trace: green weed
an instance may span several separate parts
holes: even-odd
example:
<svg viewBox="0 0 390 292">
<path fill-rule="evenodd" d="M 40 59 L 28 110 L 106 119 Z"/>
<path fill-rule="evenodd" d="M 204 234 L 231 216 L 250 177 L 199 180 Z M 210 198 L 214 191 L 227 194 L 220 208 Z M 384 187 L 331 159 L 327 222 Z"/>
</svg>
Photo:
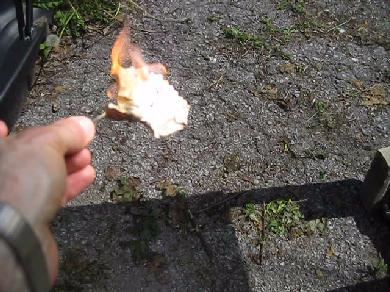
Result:
<svg viewBox="0 0 390 292">
<path fill-rule="evenodd" d="M 334 114 L 330 113 L 329 108 L 329 104 L 325 102 L 321 101 L 317 101 L 314 103 L 314 107 L 316 111 L 316 113 L 319 119 L 321 124 L 326 128 L 328 129 L 332 129 L 336 127 L 338 122 L 336 118 L 337 118 Z"/>
<path fill-rule="evenodd" d="M 64 0 L 34 0 L 33 3 L 34 6 L 37 7 L 48 9 L 51 9 L 56 8 L 64 3 Z"/>
<path fill-rule="evenodd" d="M 188 198 L 188 194 L 184 189 L 180 188 L 178 188 L 177 192 L 177 196 L 178 196 L 183 199 L 184 199 Z"/>
<path fill-rule="evenodd" d="M 326 180 L 327 176 L 327 175 L 326 171 L 321 170 L 319 174 L 320 181 L 321 180 Z"/>
<path fill-rule="evenodd" d="M 267 31 L 272 34 L 278 31 L 278 28 L 273 24 L 272 20 L 268 17 L 265 17 L 260 21 L 264 24 Z"/>
<path fill-rule="evenodd" d="M 292 40 L 292 38 L 293 34 L 298 32 L 298 30 L 294 27 L 296 26 L 291 26 L 289 27 L 283 28 L 282 31 L 283 38 L 285 42 L 288 42 Z"/>
<path fill-rule="evenodd" d="M 324 218 L 319 218 L 307 221 L 306 221 L 298 203 L 289 199 L 287 200 L 275 200 L 261 206 L 251 203 L 246 204 L 244 210 L 245 217 L 258 226 L 263 226 L 268 232 L 283 236 L 287 235 L 289 238 L 294 239 L 305 235 L 310 236 L 315 234 L 324 235 L 328 230 L 328 221 Z"/>
<path fill-rule="evenodd" d="M 300 209 L 299 205 L 295 202 L 289 199 L 290 200 L 282 200 L 272 201 L 265 206 L 265 210 L 267 218 L 267 229 L 272 232 L 276 234 L 283 235 L 287 234 L 292 228 L 299 225 L 304 217 Z"/>
<path fill-rule="evenodd" d="M 314 33 L 326 33 L 326 30 L 329 29 L 329 25 L 326 23 L 312 16 L 305 16 L 305 17 L 299 20 L 293 27 L 298 31 L 303 34 L 306 38 L 310 38 L 311 34 Z"/>
<path fill-rule="evenodd" d="M 40 51 L 41 51 L 44 58 L 45 59 L 47 59 L 50 53 L 52 48 L 47 42 L 44 42 L 40 44 Z"/>
<path fill-rule="evenodd" d="M 307 0 L 282 0 L 277 7 L 278 10 L 285 10 L 287 9 L 292 11 L 298 14 L 306 14 L 306 4 Z"/>
<path fill-rule="evenodd" d="M 68 0 L 33 0 L 33 6 L 54 10 L 54 23 L 58 28 L 59 36 L 68 35 L 75 37 L 81 36 L 87 29 L 88 25 L 93 24 L 99 24 L 106 25 L 113 21 L 120 11 L 121 4 L 114 1 L 106 0 L 76 0 L 72 1 Z"/>
<path fill-rule="evenodd" d="M 138 189 L 138 188 L 140 184 L 140 180 L 139 179 L 134 177 L 129 177 L 131 178 L 122 178 L 118 180 L 117 181 L 117 187 L 113 189 L 110 194 L 111 199 L 114 201 L 125 203 L 134 201 L 139 200 L 142 194 Z"/>
<path fill-rule="evenodd" d="M 134 216 L 135 223 L 133 228 L 132 233 L 136 238 L 132 240 L 128 241 L 123 241 L 119 243 L 122 248 L 129 248 L 131 252 L 132 260 L 137 264 L 142 264 L 153 261 L 157 255 L 155 252 L 153 252 L 150 246 L 150 242 L 158 237 L 160 233 L 160 228 L 159 228 L 157 215 L 155 213 L 159 210 L 149 210 L 149 214 L 141 215 Z"/>
<path fill-rule="evenodd" d="M 224 157 L 223 163 L 225 172 L 229 172 L 228 173 L 237 171 L 241 169 L 242 164 L 240 155 L 238 153 L 235 153 L 231 154 L 226 154 Z"/>
<path fill-rule="evenodd" d="M 229 27 L 224 30 L 225 37 L 236 40 L 243 44 L 251 45 L 252 47 L 261 49 L 265 50 L 273 56 L 281 58 L 285 60 L 292 60 L 292 55 L 284 52 L 281 48 L 279 44 L 272 45 L 270 41 L 266 41 L 266 39 L 261 36 L 251 34 L 240 29 L 236 27 Z M 279 32 L 278 28 L 273 28 L 275 34 Z"/>
<path fill-rule="evenodd" d="M 299 0 L 294 2 L 296 3 L 294 4 L 292 4 L 291 9 L 292 7 L 292 11 L 300 14 L 305 14 L 306 12 L 306 1 L 304 0 Z"/>
<path fill-rule="evenodd" d="M 314 104 L 314 105 L 316 112 L 319 116 L 323 115 L 328 107 L 328 106 L 325 102 L 321 101 L 316 101 Z"/>
<path fill-rule="evenodd" d="M 385 69 L 383 73 L 384 80 L 385 79 L 386 79 L 390 81 L 390 70 L 386 69 Z"/>
<path fill-rule="evenodd" d="M 302 229 L 304 233 L 304 234 L 309 235 L 317 234 L 324 235 L 328 230 L 328 220 L 325 218 L 318 218 L 306 222 L 302 225 Z"/>
<path fill-rule="evenodd" d="M 245 44 L 249 44 L 256 48 L 263 48 L 267 47 L 267 46 L 263 38 L 260 37 L 244 31 L 236 27 L 230 27 L 224 29 L 224 33 L 225 37 L 232 39 L 238 40 L 241 43 Z"/>
<path fill-rule="evenodd" d="M 244 211 L 246 217 L 252 221 L 256 223 L 259 223 L 261 219 L 261 213 L 260 211 L 256 209 L 256 205 L 252 203 L 247 203 L 249 204 L 246 204 Z"/>
<path fill-rule="evenodd" d="M 387 275 L 388 271 L 388 266 L 385 262 L 383 258 L 380 256 L 375 266 L 373 267 L 375 275 L 378 278 L 383 278 Z"/>
<path fill-rule="evenodd" d="M 222 19 L 223 17 L 220 15 L 212 15 L 208 17 L 207 16 L 207 20 L 212 23 L 215 22 L 216 22 Z"/>
<path fill-rule="evenodd" d="M 293 60 L 293 56 L 289 53 L 287 53 L 284 51 L 283 51 L 281 47 L 277 45 L 271 48 L 271 55 L 276 57 L 280 57 L 282 59 L 287 61 L 291 61 Z"/>
</svg>

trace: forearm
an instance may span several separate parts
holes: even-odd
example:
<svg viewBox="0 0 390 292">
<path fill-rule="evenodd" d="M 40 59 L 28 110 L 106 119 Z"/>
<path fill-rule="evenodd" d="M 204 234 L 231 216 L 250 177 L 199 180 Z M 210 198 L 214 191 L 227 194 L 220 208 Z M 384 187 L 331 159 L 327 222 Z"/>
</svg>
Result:
<svg viewBox="0 0 390 292">
<path fill-rule="evenodd" d="M 51 282 L 54 282 L 58 267 L 58 261 L 56 245 L 47 224 L 54 215 L 60 204 L 60 199 L 48 189 L 51 183 L 50 180 L 54 180 L 55 175 L 49 176 L 42 163 L 35 166 L 25 162 L 21 169 L 17 169 L 18 161 L 12 161 L 12 152 L 9 157 L 2 158 L 2 165 L 0 165 L 0 203 L 5 203 L 21 215 L 32 230 L 39 243 L 40 249 L 43 253 L 47 269 L 50 275 Z M 28 159 L 22 155 L 22 161 Z M 39 173 L 39 175 L 33 174 L 35 172 Z"/>
<path fill-rule="evenodd" d="M 9 247 L 4 241 L 0 239 L 0 291 L 18 292 L 21 291 L 29 291 L 23 270 L 19 265 L 12 251 Z"/>
<path fill-rule="evenodd" d="M 0 270 L 5 277 L 1 282 L 5 281 L 4 286 L 0 291 L 14 291 L 11 289 L 7 289 L 7 286 L 14 285 L 18 287 L 15 291 L 28 291 L 41 292 L 49 291 L 50 287 L 50 281 L 48 271 L 47 256 L 45 256 L 41 241 L 34 230 L 20 213 L 9 205 L 0 201 L 0 239 L 2 243 L 0 254 L 0 261 L 1 265 Z M 17 286 L 23 278 L 22 284 L 30 289 L 21 289 Z M 16 274 L 12 274 L 15 267 Z M 18 276 L 21 272 L 22 277 Z"/>
</svg>

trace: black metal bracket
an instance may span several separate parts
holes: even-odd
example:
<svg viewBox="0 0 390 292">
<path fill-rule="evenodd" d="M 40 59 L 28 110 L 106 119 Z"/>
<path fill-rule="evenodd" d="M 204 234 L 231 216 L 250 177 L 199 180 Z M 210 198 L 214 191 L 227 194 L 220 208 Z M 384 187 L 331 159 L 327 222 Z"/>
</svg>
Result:
<svg viewBox="0 0 390 292">
<path fill-rule="evenodd" d="M 52 13 L 48 10 L 32 7 L 32 0 L 0 0 L 0 120 L 5 121 L 10 129 L 15 123 L 22 108 L 22 104 L 26 97 L 34 74 L 34 65 L 38 55 L 41 43 L 45 41 L 48 31 L 48 27 L 52 18 Z"/>
<path fill-rule="evenodd" d="M 20 40 L 21 39 L 31 38 L 31 33 L 33 18 L 33 9 L 32 0 L 26 0 L 26 2 L 24 6 L 23 4 L 23 0 L 14 0 L 15 7 L 17 20 L 18 22 L 18 28 Z"/>
</svg>

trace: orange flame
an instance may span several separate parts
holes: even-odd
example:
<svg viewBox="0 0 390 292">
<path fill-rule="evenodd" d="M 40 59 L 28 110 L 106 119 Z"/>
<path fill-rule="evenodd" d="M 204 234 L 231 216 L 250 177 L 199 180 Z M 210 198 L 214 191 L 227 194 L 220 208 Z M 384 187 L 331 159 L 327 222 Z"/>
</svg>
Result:
<svg viewBox="0 0 390 292">
<path fill-rule="evenodd" d="M 121 64 L 127 62 L 129 58 L 133 66 L 137 69 L 142 69 L 138 72 L 142 73 L 143 77 L 147 79 L 148 72 L 152 72 L 158 74 L 167 75 L 168 72 L 165 66 L 159 63 L 146 64 L 138 47 L 130 42 L 129 31 L 126 27 L 120 33 L 113 46 L 111 55 L 112 61 L 111 74 L 113 77 L 117 76 L 121 67 L 125 67 Z M 144 69 L 147 68 L 147 70 Z"/>
<path fill-rule="evenodd" d="M 128 28 L 124 28 L 120 33 L 114 44 L 111 55 L 112 61 L 111 73 L 114 77 L 118 74 L 122 63 L 124 63 L 128 60 L 129 56 L 133 66 L 138 69 L 145 67 L 146 65 L 142 57 L 140 50 L 134 45 L 130 43 L 129 30 Z"/>
<path fill-rule="evenodd" d="M 162 64 L 158 63 L 146 64 L 138 47 L 130 42 L 129 32 L 129 28 L 124 28 L 120 33 L 114 44 L 111 54 L 112 61 L 111 74 L 116 82 L 107 90 L 107 95 L 111 98 L 115 97 L 116 104 L 109 103 L 108 108 L 110 113 L 107 115 L 113 118 L 120 117 L 122 120 L 125 116 L 135 118 L 142 122 L 146 123 L 154 132 L 155 137 L 165 136 L 171 134 L 184 128 L 188 121 L 188 114 L 190 107 L 187 101 L 181 97 L 173 87 L 164 77 L 168 73 L 166 68 Z"/>
</svg>

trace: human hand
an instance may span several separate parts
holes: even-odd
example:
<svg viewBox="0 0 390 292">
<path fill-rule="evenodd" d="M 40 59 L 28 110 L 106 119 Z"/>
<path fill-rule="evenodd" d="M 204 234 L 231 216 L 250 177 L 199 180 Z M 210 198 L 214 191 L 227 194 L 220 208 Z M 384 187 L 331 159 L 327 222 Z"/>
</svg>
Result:
<svg viewBox="0 0 390 292">
<path fill-rule="evenodd" d="M 52 281 L 56 278 L 58 267 L 58 257 L 56 243 L 49 229 L 49 225 L 59 209 L 67 202 L 72 199 L 92 183 L 95 177 L 95 171 L 91 164 L 91 154 L 87 147 L 95 135 L 95 127 L 92 121 L 85 117 L 70 117 L 44 127 L 38 127 L 25 130 L 18 134 L 5 137 L 8 131 L 4 123 L 0 122 L 0 201 L 7 203 L 20 212 L 33 228 L 41 243 L 42 248 L 45 255 L 48 268 Z"/>
<path fill-rule="evenodd" d="M 2 121 L 0 121 L 0 139 L 5 138 L 8 134 L 8 129 L 6 123 Z"/>
</svg>

